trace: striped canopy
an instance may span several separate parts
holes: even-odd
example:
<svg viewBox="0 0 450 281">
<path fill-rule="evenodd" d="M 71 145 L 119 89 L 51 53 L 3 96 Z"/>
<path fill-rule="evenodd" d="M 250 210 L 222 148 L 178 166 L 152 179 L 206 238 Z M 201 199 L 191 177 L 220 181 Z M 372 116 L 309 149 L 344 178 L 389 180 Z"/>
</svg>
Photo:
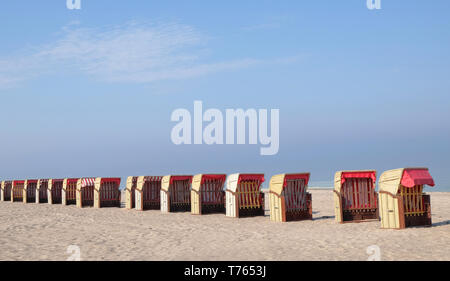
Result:
<svg viewBox="0 0 450 281">
<path fill-rule="evenodd" d="M 82 179 L 82 182 L 81 187 L 83 187 L 94 186 L 95 182 L 95 178 L 86 178 Z"/>
<path fill-rule="evenodd" d="M 164 176 L 148 176 L 144 177 L 145 181 L 161 181 L 163 177 Z"/>
</svg>

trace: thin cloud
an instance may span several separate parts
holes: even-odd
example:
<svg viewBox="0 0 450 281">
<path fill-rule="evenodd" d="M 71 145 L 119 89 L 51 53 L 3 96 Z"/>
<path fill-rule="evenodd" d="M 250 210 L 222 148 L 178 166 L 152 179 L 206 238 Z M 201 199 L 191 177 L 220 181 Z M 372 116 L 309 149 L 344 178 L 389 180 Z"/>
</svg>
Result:
<svg viewBox="0 0 450 281">
<path fill-rule="evenodd" d="M 10 86 L 43 75 L 55 73 L 81 73 L 105 82 L 148 83 L 162 80 L 191 78 L 216 72 L 243 68 L 266 63 L 267 61 L 248 58 L 217 62 L 208 62 L 208 50 L 206 46 L 208 38 L 190 26 L 175 23 L 165 24 L 139 23 L 132 22 L 121 26 L 114 26 L 100 29 L 92 28 L 83 28 L 78 24 L 70 24 L 64 27 L 58 39 L 52 43 L 32 48 L 32 50 L 18 56 L 0 59 L 0 86 Z"/>
<path fill-rule="evenodd" d="M 252 31 L 268 30 L 272 29 L 276 29 L 281 27 L 281 24 L 279 23 L 261 23 L 263 24 L 258 24 L 246 26 L 242 28 L 245 31 L 251 32 Z"/>
</svg>

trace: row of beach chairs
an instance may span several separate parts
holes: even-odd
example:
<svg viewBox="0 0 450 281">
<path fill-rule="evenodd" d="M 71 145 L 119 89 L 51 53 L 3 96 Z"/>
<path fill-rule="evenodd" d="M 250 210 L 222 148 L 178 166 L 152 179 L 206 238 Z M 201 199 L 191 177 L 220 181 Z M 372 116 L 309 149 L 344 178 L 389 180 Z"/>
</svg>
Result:
<svg viewBox="0 0 450 281">
<path fill-rule="evenodd" d="M 120 207 L 120 178 L 87 178 L 75 179 L 70 178 L 66 179 L 51 179 L 27 180 L 1 181 L 1 201 L 5 201 L 43 204 L 41 203 L 70 205 L 77 205 L 79 208 L 89 206 L 98 208 L 105 207 Z"/>
<path fill-rule="evenodd" d="M 264 180 L 264 174 L 235 174 L 227 176 L 223 174 L 175 175 L 161 177 L 155 176 L 128 177 L 126 185 L 126 209 L 147 210 L 160 210 L 164 213 L 177 212 L 190 212 L 195 215 L 222 213 L 229 217 L 239 218 L 265 215 L 265 201 L 268 200 L 271 221 L 284 222 L 306 220 L 312 220 L 312 196 L 307 190 L 310 177 L 309 173 L 275 175 L 271 178 L 269 192 L 265 194 L 260 188 Z M 434 186 L 434 182 L 427 168 L 405 168 L 384 172 L 379 180 L 379 193 L 376 192 L 377 171 L 341 171 L 336 173 L 334 190 L 335 218 L 337 222 L 342 223 L 381 220 L 381 228 L 400 229 L 412 226 L 431 226 L 431 209 L 430 196 L 423 192 L 424 185 Z M 74 205 L 81 208 L 89 206 L 96 208 L 121 206 L 120 178 L 82 178 L 78 179 L 50 179 L 46 180 L 2 181 L 1 186 L 1 201 Z"/>
</svg>

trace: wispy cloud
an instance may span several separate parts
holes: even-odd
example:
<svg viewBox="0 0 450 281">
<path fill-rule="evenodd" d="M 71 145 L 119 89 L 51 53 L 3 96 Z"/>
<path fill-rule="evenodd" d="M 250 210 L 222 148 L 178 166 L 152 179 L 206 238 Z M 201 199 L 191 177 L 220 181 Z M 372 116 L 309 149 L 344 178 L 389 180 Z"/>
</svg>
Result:
<svg viewBox="0 0 450 281">
<path fill-rule="evenodd" d="M 275 29 L 281 27 L 281 23 L 277 23 L 273 22 L 275 23 L 264 23 L 252 25 L 246 26 L 242 28 L 245 31 L 255 31 L 264 30 Z"/>
<path fill-rule="evenodd" d="M 156 81 L 172 79 L 184 79 L 204 75 L 215 72 L 243 68 L 267 62 L 262 60 L 247 58 L 226 61 L 212 62 L 208 60 L 206 43 L 209 39 L 191 26 L 176 23 L 164 24 L 142 23 L 131 22 L 124 25 L 98 29 L 94 28 L 82 28 L 78 23 L 65 26 L 59 36 L 54 42 L 32 48 L 32 51 L 24 51 L 19 55 L 0 59 L 0 86 L 7 86 L 45 74 L 58 73 L 82 73 L 103 81 L 112 82 L 149 83 Z"/>
<path fill-rule="evenodd" d="M 2 77 L 1 73 L 0 75 L 0 87 L 4 88 L 8 88 L 13 86 L 18 82 L 19 82 L 18 80 L 13 78 L 14 77 Z M 1 68 L 1 63 L 0 66 Z"/>
<path fill-rule="evenodd" d="M 241 30 L 247 32 L 252 32 L 267 31 L 279 29 L 283 27 L 284 26 L 292 24 L 293 20 L 294 19 L 290 16 L 292 15 L 284 14 L 275 14 L 277 15 L 272 15 L 259 18 L 259 22 L 257 22 L 241 27 Z"/>
</svg>

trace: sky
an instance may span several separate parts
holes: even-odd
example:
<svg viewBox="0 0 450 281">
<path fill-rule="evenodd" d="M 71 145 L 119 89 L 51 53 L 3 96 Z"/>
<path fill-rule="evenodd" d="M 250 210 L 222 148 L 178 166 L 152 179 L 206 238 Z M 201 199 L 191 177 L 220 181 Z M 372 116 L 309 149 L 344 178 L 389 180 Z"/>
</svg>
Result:
<svg viewBox="0 0 450 281">
<path fill-rule="evenodd" d="M 449 1 L 381 0 L 381 10 L 368 10 L 365 0 L 327 1 L 273 1 L 261 0 L 231 1 L 127 1 L 81 0 L 81 10 L 67 10 L 66 0 L 38 1 L 20 1 L 3 2 L 0 11 L 0 138 L 0 179 L 85 177 L 122 177 L 144 175 L 219 173 L 266 173 L 266 186 L 272 174 L 311 171 L 311 186 L 330 186 L 337 170 L 377 169 L 379 175 L 386 170 L 404 167 L 428 167 L 437 184 L 435 191 L 450 191 L 450 32 Z M 260 156 L 260 145 L 175 145 L 170 138 L 175 123 L 170 120 L 173 110 L 184 108 L 193 113 L 194 101 L 202 101 L 204 109 L 280 109 L 279 153 L 271 156 Z"/>
</svg>

